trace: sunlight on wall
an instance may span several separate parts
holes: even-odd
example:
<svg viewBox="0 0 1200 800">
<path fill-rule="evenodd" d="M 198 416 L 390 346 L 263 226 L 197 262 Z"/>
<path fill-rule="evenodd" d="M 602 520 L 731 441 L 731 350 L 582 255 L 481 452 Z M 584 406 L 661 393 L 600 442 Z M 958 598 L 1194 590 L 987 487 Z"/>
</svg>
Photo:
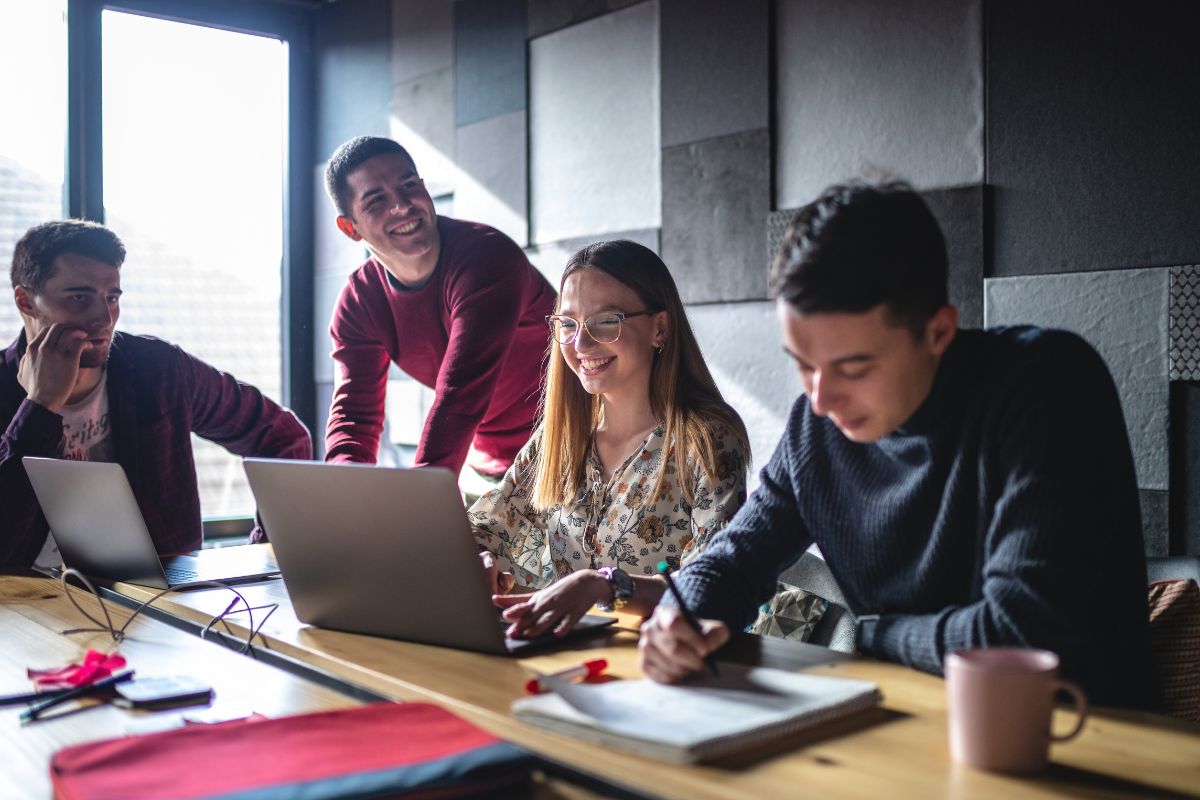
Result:
<svg viewBox="0 0 1200 800">
<path fill-rule="evenodd" d="M 519 244 L 523 244 L 527 238 L 527 225 L 524 208 L 513 208 L 456 163 L 453 156 L 426 139 L 393 114 L 390 119 L 389 136 L 407 149 L 415 162 L 419 173 L 424 179 L 429 192 L 433 197 L 453 194 L 453 216 L 490 225 L 503 232 Z"/>
</svg>

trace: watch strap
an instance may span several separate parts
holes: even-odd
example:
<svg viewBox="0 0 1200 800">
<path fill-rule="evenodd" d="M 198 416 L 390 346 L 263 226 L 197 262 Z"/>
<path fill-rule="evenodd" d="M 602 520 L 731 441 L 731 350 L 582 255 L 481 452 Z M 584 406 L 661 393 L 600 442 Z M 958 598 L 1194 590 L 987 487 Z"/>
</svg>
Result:
<svg viewBox="0 0 1200 800">
<path fill-rule="evenodd" d="M 597 570 L 609 584 L 613 593 L 613 598 L 611 602 L 597 604 L 600 609 L 604 611 L 620 610 L 626 606 L 634 594 L 634 587 L 632 579 L 626 572 L 618 567 L 602 567 Z"/>
</svg>

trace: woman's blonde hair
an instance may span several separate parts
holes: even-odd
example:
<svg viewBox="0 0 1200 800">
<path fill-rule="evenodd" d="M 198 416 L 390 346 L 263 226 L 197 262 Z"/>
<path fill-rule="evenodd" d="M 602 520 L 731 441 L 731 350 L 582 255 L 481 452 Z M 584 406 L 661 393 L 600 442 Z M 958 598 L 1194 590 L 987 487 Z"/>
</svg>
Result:
<svg viewBox="0 0 1200 800">
<path fill-rule="evenodd" d="M 651 250 L 627 239 L 595 243 L 580 250 L 569 259 L 560 283 L 560 293 L 570 275 L 590 268 L 608 275 L 635 292 L 648 311 L 667 312 L 668 322 L 665 342 L 653 359 L 649 388 L 652 413 L 665 422 L 665 441 L 671 446 L 677 474 L 683 479 L 688 460 L 695 462 L 711 479 L 717 475 L 716 425 L 722 423 L 732 429 L 748 452 L 748 436 L 739 415 L 724 401 L 704 361 L 675 284 L 664 262 Z M 585 464 L 589 443 L 601 415 L 601 399 L 586 392 L 567 364 L 555 340 L 549 337 L 547 378 L 541 401 L 539 445 L 533 468 L 532 506 L 542 511 L 576 502 L 585 480 Z M 658 497 L 670 455 L 664 453 L 648 503 Z M 687 479 L 682 481 L 685 501 L 693 503 Z"/>
</svg>

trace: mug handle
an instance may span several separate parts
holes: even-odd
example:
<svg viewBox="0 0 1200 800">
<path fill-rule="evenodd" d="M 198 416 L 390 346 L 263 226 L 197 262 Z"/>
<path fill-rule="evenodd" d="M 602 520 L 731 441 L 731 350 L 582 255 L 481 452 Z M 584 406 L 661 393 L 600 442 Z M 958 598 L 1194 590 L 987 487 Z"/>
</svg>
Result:
<svg viewBox="0 0 1200 800">
<path fill-rule="evenodd" d="M 1063 742 L 1075 738 L 1082 730 L 1086 722 L 1089 712 L 1089 706 L 1085 695 L 1081 688 L 1073 683 L 1059 680 L 1055 681 L 1054 688 L 1056 693 L 1061 690 L 1071 694 L 1074 701 L 1074 706 L 1078 717 L 1075 727 L 1068 733 L 1062 735 L 1050 733 L 1050 742 Z"/>
</svg>

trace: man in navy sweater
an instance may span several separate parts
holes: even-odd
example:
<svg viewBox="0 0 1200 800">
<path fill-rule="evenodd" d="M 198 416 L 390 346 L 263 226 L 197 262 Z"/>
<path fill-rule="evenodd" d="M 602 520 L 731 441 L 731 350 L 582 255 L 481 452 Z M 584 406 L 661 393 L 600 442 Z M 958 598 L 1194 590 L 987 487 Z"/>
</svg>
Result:
<svg viewBox="0 0 1200 800">
<path fill-rule="evenodd" d="M 856 647 L 866 654 L 940 675 L 947 652 L 983 646 L 1039 646 L 1059 653 L 1063 675 L 1082 684 L 1094 703 L 1153 709 L 1158 699 L 1150 659 L 1145 564 L 1133 461 L 1117 392 L 1102 359 L 1085 341 L 1070 333 L 1026 327 L 960 331 L 947 295 L 947 260 L 943 236 L 923 200 L 905 184 L 834 186 L 799 213 L 774 264 L 772 282 L 785 350 L 800 372 L 805 392 L 793 406 L 784 435 L 761 475 L 761 485 L 735 518 L 677 578 L 683 597 L 702 622 L 695 634 L 668 601 L 643 625 L 640 652 L 646 674 L 667 683 L 703 668 L 703 658 L 749 622 L 774 589 L 777 577 L 815 541 L 858 620 Z"/>
</svg>

